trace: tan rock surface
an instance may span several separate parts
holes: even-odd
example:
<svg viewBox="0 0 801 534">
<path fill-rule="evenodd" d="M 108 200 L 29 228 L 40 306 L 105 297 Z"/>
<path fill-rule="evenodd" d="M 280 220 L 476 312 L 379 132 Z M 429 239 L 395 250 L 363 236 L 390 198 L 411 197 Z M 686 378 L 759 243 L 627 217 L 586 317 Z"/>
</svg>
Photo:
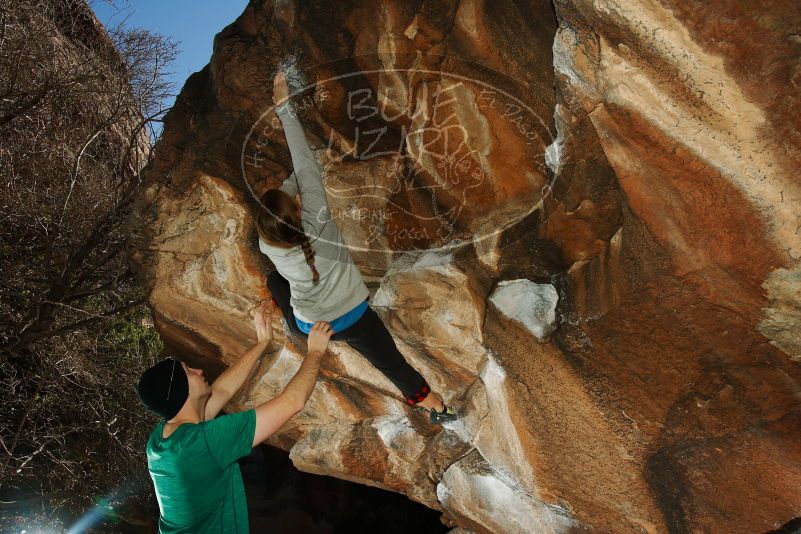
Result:
<svg viewBox="0 0 801 534">
<path fill-rule="evenodd" d="M 406 406 L 385 378 L 346 346 L 333 347 L 308 407 L 273 439 L 303 469 L 398 491 L 443 512 L 461 528 L 476 532 L 755 533 L 777 528 L 799 514 L 801 473 L 799 297 L 801 120 L 799 110 L 801 9 L 793 2 L 557 1 L 464 0 L 428 2 L 252 2 L 240 18 L 218 35 L 210 67 L 190 77 L 167 121 L 149 176 L 151 183 L 134 224 L 144 231 L 134 255 L 167 346 L 217 372 L 254 340 L 247 321 L 249 309 L 268 294 L 264 281 L 270 265 L 254 246 L 249 210 L 253 195 L 279 183 L 291 170 L 287 150 L 269 111 L 273 68 L 289 53 L 297 57 L 307 82 L 319 82 L 314 90 L 295 99 L 323 169 L 330 202 L 356 260 L 371 283 L 372 301 L 405 355 L 463 416 L 443 430 L 429 426 L 422 411 Z M 557 329 L 545 343 L 487 302 L 500 282 L 515 280 L 552 285 L 558 290 Z M 278 393 L 300 363 L 299 350 L 279 336 L 280 346 L 232 409 L 243 409 Z"/>
</svg>

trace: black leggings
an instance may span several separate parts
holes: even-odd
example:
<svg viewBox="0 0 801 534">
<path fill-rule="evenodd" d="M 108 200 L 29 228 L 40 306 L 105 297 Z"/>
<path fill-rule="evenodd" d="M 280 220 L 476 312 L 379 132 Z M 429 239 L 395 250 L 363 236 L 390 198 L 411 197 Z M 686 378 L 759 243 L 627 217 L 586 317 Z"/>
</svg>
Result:
<svg viewBox="0 0 801 534">
<path fill-rule="evenodd" d="M 348 328 L 332 335 L 331 341 L 343 341 L 359 352 L 390 380 L 403 394 L 408 404 L 413 405 L 425 399 L 430 391 L 430 387 L 420 373 L 408 364 L 397 348 L 391 335 L 375 311 L 369 306 L 360 319 Z M 292 332 L 305 339 L 309 336 L 300 330 L 295 321 L 293 309 L 290 303 L 290 289 L 288 281 L 275 270 L 268 277 L 267 282 L 275 303 L 281 310 Z"/>
</svg>

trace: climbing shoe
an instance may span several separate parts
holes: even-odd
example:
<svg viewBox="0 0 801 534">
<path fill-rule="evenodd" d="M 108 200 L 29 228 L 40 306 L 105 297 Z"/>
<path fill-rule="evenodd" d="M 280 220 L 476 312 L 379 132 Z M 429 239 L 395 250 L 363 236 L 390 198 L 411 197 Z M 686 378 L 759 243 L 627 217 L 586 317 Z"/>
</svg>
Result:
<svg viewBox="0 0 801 534">
<path fill-rule="evenodd" d="M 450 408 L 445 405 L 442 412 L 438 411 L 434 409 L 429 409 L 429 419 L 432 424 L 441 424 L 448 421 L 453 421 L 457 418 L 457 414 Z"/>
</svg>

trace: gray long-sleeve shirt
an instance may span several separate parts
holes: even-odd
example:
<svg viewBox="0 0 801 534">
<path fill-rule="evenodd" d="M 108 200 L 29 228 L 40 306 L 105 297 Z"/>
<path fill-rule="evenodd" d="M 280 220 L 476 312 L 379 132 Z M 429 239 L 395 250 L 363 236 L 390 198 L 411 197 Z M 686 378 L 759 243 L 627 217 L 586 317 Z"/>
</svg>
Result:
<svg viewBox="0 0 801 534">
<path fill-rule="evenodd" d="M 300 193 L 302 206 L 302 222 L 303 228 L 315 253 L 315 266 L 319 274 L 318 285 L 313 283 L 312 273 L 301 247 L 283 248 L 272 246 L 259 239 L 259 249 L 269 257 L 280 274 L 289 281 L 291 293 L 290 302 L 298 318 L 306 322 L 331 321 L 351 310 L 367 298 L 368 291 L 360 272 L 354 263 L 335 221 L 331 218 L 320 168 L 309 145 L 295 111 L 288 101 L 275 109 L 283 126 L 294 170 L 279 188 L 291 196 Z"/>
</svg>

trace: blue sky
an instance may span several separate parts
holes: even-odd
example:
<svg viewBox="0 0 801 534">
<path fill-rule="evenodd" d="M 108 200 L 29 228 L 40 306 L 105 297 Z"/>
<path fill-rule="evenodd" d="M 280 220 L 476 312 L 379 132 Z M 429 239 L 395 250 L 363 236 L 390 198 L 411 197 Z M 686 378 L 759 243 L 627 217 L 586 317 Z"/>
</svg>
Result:
<svg viewBox="0 0 801 534">
<path fill-rule="evenodd" d="M 126 26 L 145 28 L 166 36 L 178 43 L 179 54 L 172 68 L 174 72 L 171 80 L 175 82 L 177 94 L 191 73 L 201 70 L 210 61 L 214 35 L 236 19 L 248 4 L 248 0 L 113 0 L 112 4 L 105 0 L 91 0 L 91 5 L 100 20 L 107 26 L 112 26 L 127 18 Z M 174 101 L 174 97 L 164 104 L 170 107 Z"/>
</svg>

